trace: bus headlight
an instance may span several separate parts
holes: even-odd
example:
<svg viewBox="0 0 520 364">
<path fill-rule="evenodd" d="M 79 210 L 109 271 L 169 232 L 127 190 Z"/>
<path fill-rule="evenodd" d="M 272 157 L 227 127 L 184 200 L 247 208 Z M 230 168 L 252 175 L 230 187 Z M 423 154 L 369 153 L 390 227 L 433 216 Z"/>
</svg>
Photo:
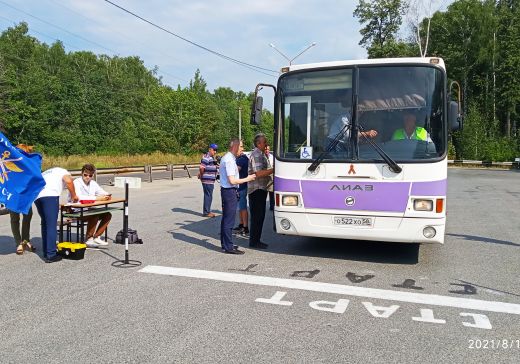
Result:
<svg viewBox="0 0 520 364">
<path fill-rule="evenodd" d="M 289 220 L 285 219 L 282 219 L 280 222 L 281 227 L 285 230 L 289 230 L 291 228 L 291 224 Z"/>
<path fill-rule="evenodd" d="M 418 199 L 414 200 L 414 210 L 419 211 L 433 211 L 433 201 L 431 200 L 427 200 Z"/>
<path fill-rule="evenodd" d="M 285 206 L 298 206 L 298 196 L 296 195 L 285 195 L 283 196 L 282 197 L 282 205 Z"/>
<path fill-rule="evenodd" d="M 430 226 L 428 226 L 423 229 L 423 234 L 425 238 L 430 239 L 434 237 L 435 237 L 436 233 L 436 229 Z"/>
</svg>

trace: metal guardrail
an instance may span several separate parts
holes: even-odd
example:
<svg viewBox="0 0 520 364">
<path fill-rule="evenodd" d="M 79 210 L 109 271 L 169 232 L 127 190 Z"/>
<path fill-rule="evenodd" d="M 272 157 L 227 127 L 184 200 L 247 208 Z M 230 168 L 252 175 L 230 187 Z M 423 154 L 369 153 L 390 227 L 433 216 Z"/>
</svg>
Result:
<svg viewBox="0 0 520 364">
<path fill-rule="evenodd" d="M 189 178 L 192 178 L 190 171 L 190 169 L 199 168 L 199 164 L 162 164 L 158 165 L 130 166 L 125 167 L 105 168 L 97 168 L 94 178 L 97 182 L 97 175 L 113 175 L 114 177 L 113 181 L 116 176 L 124 174 L 135 173 L 144 173 L 148 175 L 148 182 L 153 182 L 153 172 L 162 172 L 169 171 L 171 181 L 175 178 L 174 172 L 179 170 L 183 170 L 187 173 Z M 70 172 L 72 176 L 81 176 L 81 170 L 71 170 Z"/>
<path fill-rule="evenodd" d="M 508 169 L 520 169 L 520 158 L 515 158 L 515 162 L 496 162 L 490 161 L 468 160 L 448 160 L 448 165 L 451 166 L 474 167 L 481 168 L 485 168 Z"/>
</svg>

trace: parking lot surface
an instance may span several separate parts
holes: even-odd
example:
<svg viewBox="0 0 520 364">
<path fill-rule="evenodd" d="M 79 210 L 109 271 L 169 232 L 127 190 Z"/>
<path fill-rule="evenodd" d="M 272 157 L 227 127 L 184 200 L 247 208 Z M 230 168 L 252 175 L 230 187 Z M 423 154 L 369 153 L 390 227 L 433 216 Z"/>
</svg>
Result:
<svg viewBox="0 0 520 364">
<path fill-rule="evenodd" d="M 272 213 L 267 213 L 263 240 L 270 245 L 266 251 L 249 249 L 247 240 L 236 236 L 235 241 L 246 253 L 242 256 L 221 254 L 219 237 L 220 216 L 210 219 L 202 217 L 202 189 L 197 179 L 157 180 L 130 191 L 129 226 L 137 231 L 144 244 L 129 246 L 130 258 L 142 262 L 140 267 L 123 269 L 111 265 L 124 257 L 124 246 L 110 243 L 107 249 L 88 249 L 83 260 L 45 264 L 42 259 L 38 215 L 35 210 L 31 231 L 37 252 L 16 256 L 7 216 L 0 216 L 0 363 L 172 362 L 233 363 L 256 362 L 264 363 L 425 362 L 515 363 L 520 356 L 520 218 L 517 211 L 520 204 L 520 174 L 513 171 L 450 169 L 448 175 L 447 229 L 445 245 L 390 244 L 360 241 L 292 237 L 275 234 L 271 228 Z M 115 212 L 107 234 L 113 239 L 122 226 L 122 216 Z M 214 192 L 213 211 L 220 215 L 219 187 Z M 105 187 L 116 197 L 123 197 L 123 189 Z"/>
</svg>

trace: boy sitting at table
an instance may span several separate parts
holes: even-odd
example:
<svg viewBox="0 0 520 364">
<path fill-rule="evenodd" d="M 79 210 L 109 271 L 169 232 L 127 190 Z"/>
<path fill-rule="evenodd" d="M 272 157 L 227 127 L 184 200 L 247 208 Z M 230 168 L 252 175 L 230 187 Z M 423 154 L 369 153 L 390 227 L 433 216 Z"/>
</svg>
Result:
<svg viewBox="0 0 520 364">
<path fill-rule="evenodd" d="M 96 170 L 94 165 L 90 164 L 86 164 L 82 167 L 81 176 L 74 180 L 74 186 L 80 202 L 83 200 L 88 200 L 105 201 L 111 199 L 111 195 L 99 186 L 99 185 L 93 178 L 94 174 Z M 106 213 L 83 217 L 83 220 L 87 222 L 86 241 L 85 243 L 87 247 L 94 248 L 108 245 L 108 242 L 104 241 L 101 236 L 105 231 L 112 217 L 111 213 L 107 212 Z M 69 203 L 71 201 L 69 195 Z"/>
</svg>

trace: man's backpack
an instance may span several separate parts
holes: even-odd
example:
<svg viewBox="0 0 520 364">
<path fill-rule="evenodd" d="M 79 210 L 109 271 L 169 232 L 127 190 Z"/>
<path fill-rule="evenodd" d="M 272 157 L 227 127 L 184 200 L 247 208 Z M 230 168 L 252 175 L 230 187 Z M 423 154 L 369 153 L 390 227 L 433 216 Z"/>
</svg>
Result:
<svg viewBox="0 0 520 364">
<path fill-rule="evenodd" d="M 143 243 L 142 239 L 139 239 L 138 235 L 136 230 L 128 228 L 128 243 L 131 244 L 143 244 Z M 123 230 L 120 230 L 117 234 L 116 236 L 115 243 L 120 244 L 125 244 L 125 242 L 123 234 Z"/>
</svg>

